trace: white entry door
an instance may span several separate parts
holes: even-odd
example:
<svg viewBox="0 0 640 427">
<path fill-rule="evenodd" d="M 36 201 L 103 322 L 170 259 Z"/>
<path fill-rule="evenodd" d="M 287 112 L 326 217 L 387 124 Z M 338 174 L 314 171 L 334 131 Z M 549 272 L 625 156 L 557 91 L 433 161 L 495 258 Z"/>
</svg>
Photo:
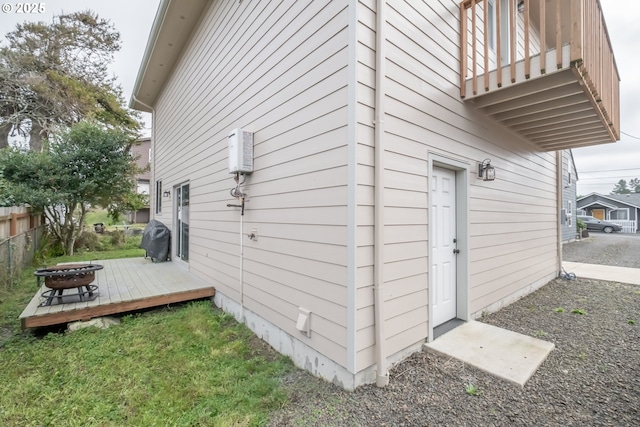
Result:
<svg viewBox="0 0 640 427">
<path fill-rule="evenodd" d="M 457 276 L 456 255 L 457 251 L 456 244 L 456 175 L 454 171 L 442 168 L 434 167 L 431 182 L 432 219 L 434 223 L 431 228 L 432 234 L 429 238 L 432 249 L 431 273 L 434 278 L 431 282 L 434 287 L 432 294 L 432 310 L 434 327 L 457 317 Z"/>
</svg>

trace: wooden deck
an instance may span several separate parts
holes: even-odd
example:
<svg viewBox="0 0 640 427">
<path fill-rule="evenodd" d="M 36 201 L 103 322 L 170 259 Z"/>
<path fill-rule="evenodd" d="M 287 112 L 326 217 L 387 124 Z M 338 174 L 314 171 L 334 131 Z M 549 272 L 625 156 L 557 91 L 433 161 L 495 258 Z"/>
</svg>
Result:
<svg viewBox="0 0 640 427">
<path fill-rule="evenodd" d="M 93 284 L 98 286 L 99 295 L 91 301 L 81 301 L 76 297 L 65 298 L 66 302 L 59 305 L 55 298 L 52 305 L 42 307 L 38 306 L 46 299 L 40 295 L 48 289 L 43 285 L 20 315 L 23 329 L 59 324 L 80 320 L 87 320 L 97 317 L 208 297 L 212 297 L 216 293 L 213 287 L 191 273 L 185 268 L 173 262 L 153 263 L 150 259 L 140 258 L 129 258 L 91 262 L 95 264 L 101 264 L 105 268 L 96 272 L 96 278 Z M 65 293 L 76 293 L 77 289 L 68 289 Z"/>
</svg>

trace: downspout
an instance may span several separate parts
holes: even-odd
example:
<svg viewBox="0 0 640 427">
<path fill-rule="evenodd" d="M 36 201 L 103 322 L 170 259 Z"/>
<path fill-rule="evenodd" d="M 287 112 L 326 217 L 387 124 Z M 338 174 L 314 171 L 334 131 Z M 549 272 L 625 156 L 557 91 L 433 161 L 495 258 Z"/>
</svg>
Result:
<svg viewBox="0 0 640 427">
<path fill-rule="evenodd" d="M 557 226 L 557 231 L 558 235 L 557 244 L 557 253 L 558 261 L 559 265 L 557 270 L 559 275 L 562 274 L 562 221 L 561 214 L 562 216 L 563 196 L 563 190 L 562 179 L 563 175 L 562 166 L 562 151 L 557 149 L 556 154 L 556 162 L 557 194 L 558 215 Z"/>
<path fill-rule="evenodd" d="M 152 117 L 151 130 L 151 150 L 152 154 L 151 169 L 151 173 L 150 184 L 153 183 L 153 191 L 150 190 L 150 197 L 152 192 L 157 197 L 157 192 L 155 188 L 155 163 L 156 159 L 155 150 L 155 115 L 156 113 L 154 108 L 144 103 L 136 98 L 135 94 L 133 94 L 132 99 L 139 104 L 151 110 Z M 155 200 L 154 206 L 149 206 L 150 215 L 152 212 L 155 220 L 156 211 L 155 207 L 157 203 Z"/>
<path fill-rule="evenodd" d="M 385 349 L 384 316 L 384 290 L 383 285 L 384 277 L 383 273 L 384 259 L 384 159 L 384 102 L 385 92 L 384 88 L 385 74 L 385 36 L 384 31 L 386 19 L 385 14 L 386 0 L 376 0 L 376 57 L 374 137 L 375 162 L 374 177 L 374 225 L 374 307 L 375 337 L 376 383 L 376 387 L 385 387 L 389 382 Z"/>
</svg>

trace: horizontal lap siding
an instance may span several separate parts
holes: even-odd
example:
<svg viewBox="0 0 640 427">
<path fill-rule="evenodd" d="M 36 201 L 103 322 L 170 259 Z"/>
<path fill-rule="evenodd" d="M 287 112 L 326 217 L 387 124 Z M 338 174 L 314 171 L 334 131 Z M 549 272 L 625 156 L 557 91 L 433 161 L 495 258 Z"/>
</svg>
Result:
<svg viewBox="0 0 640 427">
<path fill-rule="evenodd" d="M 214 284 L 224 294 L 240 302 L 240 239 L 244 246 L 244 303 L 247 308 L 344 366 L 346 361 L 347 158 L 347 107 L 348 21 L 346 5 L 335 2 L 253 2 L 217 1 L 210 4 L 156 105 L 156 177 L 163 180 L 163 189 L 185 181 L 190 181 L 190 269 Z M 247 195 L 242 238 L 240 234 L 240 210 L 225 205 L 238 202 L 228 193 L 235 184 L 227 169 L 227 134 L 237 126 L 254 132 L 254 171 L 242 188 Z M 311 338 L 304 337 L 295 327 L 299 306 L 312 310 Z M 171 207 L 165 198 L 162 215 L 156 218 L 171 225 Z M 256 228 L 258 241 L 249 240 L 245 235 Z"/>
<path fill-rule="evenodd" d="M 431 151 L 469 164 L 470 304 L 473 313 L 554 273 L 556 267 L 557 209 L 554 153 L 538 153 L 516 136 L 477 113 L 471 104 L 462 103 L 459 94 L 459 1 L 425 1 L 391 0 L 387 6 L 386 118 L 385 189 L 385 311 L 388 354 L 393 354 L 426 338 L 428 313 L 428 156 Z M 373 227 L 372 191 L 366 190 L 358 200 L 359 219 L 358 254 L 358 370 L 374 364 L 372 239 Z M 359 185 L 364 188 L 373 185 L 373 142 L 368 129 L 374 114 L 369 87 L 376 72 L 369 72 L 371 54 L 365 49 L 361 49 L 358 95 L 359 109 Z M 373 1 L 367 1 L 365 11 L 374 18 L 360 19 L 360 44 L 373 49 L 375 45 L 375 15 Z M 489 157 L 496 169 L 496 181 L 485 182 L 476 179 L 477 162 Z"/>
</svg>

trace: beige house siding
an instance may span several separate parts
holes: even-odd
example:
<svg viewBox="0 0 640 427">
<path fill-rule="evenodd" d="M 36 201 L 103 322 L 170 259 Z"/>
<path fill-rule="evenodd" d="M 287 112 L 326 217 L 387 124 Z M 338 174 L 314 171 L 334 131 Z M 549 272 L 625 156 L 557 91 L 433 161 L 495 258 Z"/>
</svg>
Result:
<svg viewBox="0 0 640 427">
<path fill-rule="evenodd" d="M 218 292 L 286 334 L 278 349 L 293 347 L 299 341 L 344 368 L 355 384 L 369 380 L 374 364 L 374 142 L 376 26 L 376 0 L 289 2 L 211 0 L 154 105 L 153 181 L 161 179 L 164 191 L 186 182 L 190 184 L 190 269 L 215 286 Z M 556 153 L 539 153 L 514 134 L 492 122 L 459 97 L 459 0 L 416 2 L 389 0 L 387 4 L 386 44 L 384 190 L 384 312 L 385 354 L 392 360 L 427 340 L 434 326 L 429 324 L 430 214 L 429 174 L 435 159 L 448 159 L 462 168 L 468 181 L 463 242 L 467 299 L 466 316 L 471 317 L 522 294 L 554 277 L 558 269 Z M 254 132 L 254 171 L 241 188 L 247 194 L 245 215 L 227 203 L 239 203 L 228 193 L 235 183 L 227 168 L 228 133 L 238 127 Z M 477 180 L 477 164 L 488 157 L 496 170 L 496 181 Z M 296 330 L 299 307 L 312 311 L 310 338 Z M 162 199 L 162 212 L 155 217 L 174 229 L 173 197 Z M 255 230 L 257 241 L 246 237 Z M 246 320 L 253 331 L 261 328 Z"/>
<path fill-rule="evenodd" d="M 219 292 L 239 303 L 243 299 L 244 307 L 343 366 L 347 366 L 347 239 L 347 118 L 348 10 L 346 2 L 320 2 L 214 1 L 209 5 L 156 104 L 155 179 L 162 179 L 165 190 L 187 180 L 190 184 L 190 269 L 213 284 Z M 243 191 L 248 194 L 241 236 L 240 231 L 240 209 L 225 206 L 236 202 L 228 192 L 236 184 L 227 169 L 227 134 L 238 126 L 254 132 L 254 173 L 247 178 Z M 312 311 L 310 339 L 295 329 L 299 306 Z M 163 212 L 156 217 L 172 227 L 173 218 L 168 200 L 164 199 Z M 243 287 L 240 286 L 240 239 L 243 244 Z M 259 239 L 253 242 L 246 237 L 255 228 Z"/>
<path fill-rule="evenodd" d="M 537 153 L 517 136 L 495 125 L 462 102 L 459 95 L 459 32 L 458 21 L 459 1 L 409 2 L 393 0 L 387 3 L 387 62 L 385 135 L 387 148 L 385 155 L 385 325 L 387 354 L 392 355 L 425 340 L 428 336 L 429 278 L 428 246 L 429 242 L 428 175 L 430 153 L 448 157 L 469 165 L 469 314 L 476 315 L 497 302 L 553 277 L 557 271 L 557 214 L 555 153 Z M 374 364 L 373 305 L 373 154 L 372 139 L 375 30 L 375 2 L 362 0 L 359 5 L 358 94 L 358 213 L 358 294 L 357 365 L 358 371 Z M 491 183 L 476 179 L 477 163 L 488 157 L 496 168 L 497 179 Z"/>
</svg>

